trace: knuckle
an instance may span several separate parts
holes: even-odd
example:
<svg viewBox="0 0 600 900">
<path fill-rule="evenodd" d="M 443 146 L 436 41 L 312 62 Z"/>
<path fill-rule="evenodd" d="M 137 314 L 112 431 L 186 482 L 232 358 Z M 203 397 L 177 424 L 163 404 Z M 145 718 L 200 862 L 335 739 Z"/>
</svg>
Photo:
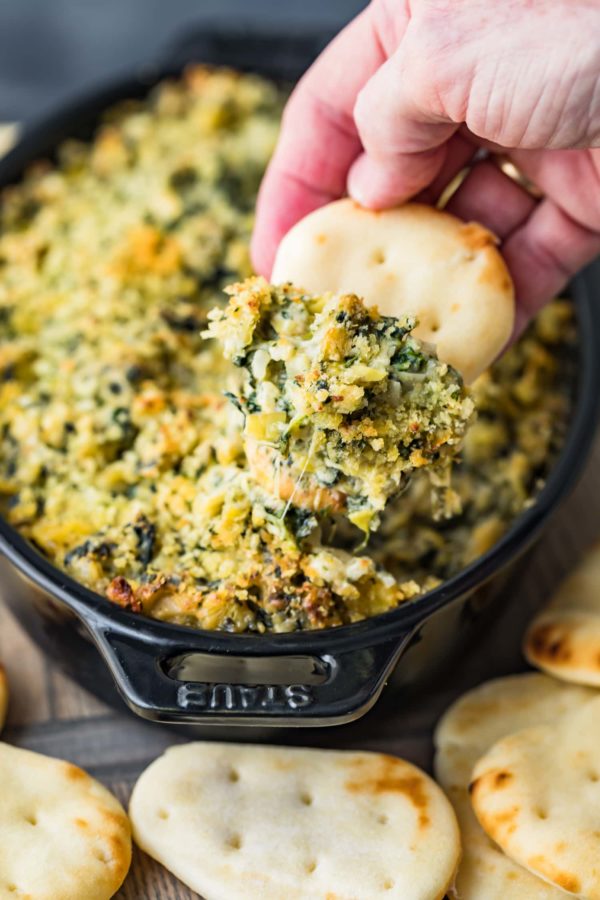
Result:
<svg viewBox="0 0 600 900">
<path fill-rule="evenodd" d="M 371 104 L 369 100 L 369 92 L 367 88 L 363 88 L 358 94 L 354 106 L 353 113 L 354 121 L 361 136 L 369 131 L 371 126 Z"/>
<path fill-rule="evenodd" d="M 354 122 L 364 149 L 375 156 L 379 156 L 387 153 L 389 149 L 390 137 L 390 131 L 389 110 L 386 102 L 381 102 L 381 99 L 370 84 L 358 95 L 354 108 Z"/>
</svg>

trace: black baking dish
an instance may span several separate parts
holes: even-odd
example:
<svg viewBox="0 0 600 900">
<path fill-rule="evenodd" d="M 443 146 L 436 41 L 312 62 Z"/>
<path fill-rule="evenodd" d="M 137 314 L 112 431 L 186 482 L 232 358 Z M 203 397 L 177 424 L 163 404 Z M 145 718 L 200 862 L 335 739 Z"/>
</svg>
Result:
<svg viewBox="0 0 600 900">
<path fill-rule="evenodd" d="M 358 718 L 374 704 L 389 676 L 406 687 L 447 662 L 503 601 L 503 588 L 518 559 L 529 549 L 581 471 L 595 431 L 600 383 L 600 299 L 600 269 L 596 267 L 574 280 L 571 291 L 578 317 L 577 381 L 572 418 L 564 447 L 537 501 L 519 517 L 505 536 L 487 553 L 454 578 L 417 600 L 379 617 L 348 626 L 323 631 L 258 637 L 191 630 L 127 613 L 77 583 L 49 563 L 13 529 L 0 519 L 0 550 L 2 554 L 2 596 L 25 628 L 79 683 L 108 700 L 115 697 L 114 683 L 131 709 L 149 720 L 177 723 L 309 726 L 338 724 Z M 190 58 L 255 70 L 279 80 L 295 78 L 322 44 L 322 37 L 295 39 L 205 36 L 178 51 L 172 64 L 147 70 L 80 100 L 28 130 L 14 150 L 0 164 L 0 187 L 16 181 L 31 161 L 51 155 L 56 145 L 67 136 L 89 137 L 102 110 L 121 99 L 143 95 L 156 81 L 177 71 Z"/>
</svg>

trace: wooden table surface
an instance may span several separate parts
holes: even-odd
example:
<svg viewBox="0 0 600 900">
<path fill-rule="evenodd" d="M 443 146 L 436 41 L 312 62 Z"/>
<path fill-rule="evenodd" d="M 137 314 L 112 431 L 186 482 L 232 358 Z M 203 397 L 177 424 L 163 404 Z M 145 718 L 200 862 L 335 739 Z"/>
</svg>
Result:
<svg viewBox="0 0 600 900">
<path fill-rule="evenodd" d="M 294 732 L 294 741 L 321 747 L 375 750 L 395 753 L 429 769 L 432 755 L 431 734 L 438 717 L 448 704 L 467 688 L 487 678 L 519 670 L 523 665 L 518 646 L 525 624 L 551 590 L 594 538 L 600 537 L 600 436 L 578 487 L 552 523 L 516 585 L 511 585 L 505 611 L 490 634 L 437 689 L 416 698 L 382 698 L 372 712 L 354 725 L 335 728 Z M 58 668 L 48 661 L 17 625 L 6 609 L 0 605 L 0 659 L 6 668 L 12 693 L 4 739 L 12 744 L 76 762 L 112 789 L 125 804 L 137 775 L 168 746 L 186 741 L 186 736 L 167 727 L 145 723 L 123 709 L 119 711 L 109 708 L 62 675 Z M 135 850 L 132 869 L 117 897 L 121 900 L 188 900 L 197 896 L 141 852 Z M 12 139 L 14 133 L 0 129 L 0 149 Z M 289 742 L 289 732 L 282 736 Z"/>
</svg>

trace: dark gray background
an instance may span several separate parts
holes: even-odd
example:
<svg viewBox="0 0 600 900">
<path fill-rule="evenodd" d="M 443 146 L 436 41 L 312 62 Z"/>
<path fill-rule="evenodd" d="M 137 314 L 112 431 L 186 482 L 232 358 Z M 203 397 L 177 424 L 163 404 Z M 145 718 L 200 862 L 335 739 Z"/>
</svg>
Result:
<svg viewBox="0 0 600 900">
<path fill-rule="evenodd" d="M 0 0 L 0 120 L 28 120 L 49 110 L 64 98 L 84 90 L 101 79 L 129 68 L 146 64 L 162 56 L 165 48 L 194 31 L 209 27 L 240 30 L 285 31 L 294 35 L 317 31 L 324 36 L 335 32 L 365 5 L 364 0 Z"/>
</svg>

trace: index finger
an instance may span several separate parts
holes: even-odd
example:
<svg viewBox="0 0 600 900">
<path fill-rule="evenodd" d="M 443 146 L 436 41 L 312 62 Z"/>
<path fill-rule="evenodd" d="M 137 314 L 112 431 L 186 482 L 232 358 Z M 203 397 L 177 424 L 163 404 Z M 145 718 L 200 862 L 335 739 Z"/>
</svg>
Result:
<svg viewBox="0 0 600 900">
<path fill-rule="evenodd" d="M 374 8 L 371 4 L 337 36 L 305 74 L 290 97 L 284 113 L 280 138 L 259 192 L 256 221 L 251 250 L 254 266 L 259 273 L 269 276 L 278 242 L 294 223 L 316 208 L 345 194 L 347 172 L 362 147 L 352 116 L 356 98 L 362 87 L 385 60 L 386 53 L 378 38 Z"/>
</svg>

